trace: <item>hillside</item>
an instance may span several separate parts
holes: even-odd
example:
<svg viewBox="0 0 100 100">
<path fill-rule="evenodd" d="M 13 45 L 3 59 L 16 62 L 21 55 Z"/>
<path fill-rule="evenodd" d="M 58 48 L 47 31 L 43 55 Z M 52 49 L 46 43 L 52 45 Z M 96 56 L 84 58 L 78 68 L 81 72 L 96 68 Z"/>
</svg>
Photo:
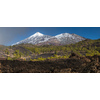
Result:
<svg viewBox="0 0 100 100">
<path fill-rule="evenodd" d="M 30 44 L 21 44 L 13 46 L 12 47 L 13 50 L 19 50 L 19 53 L 20 51 L 23 57 L 26 56 L 28 57 L 26 58 L 34 59 L 39 57 L 46 58 L 50 57 L 51 54 L 52 58 L 54 57 L 54 56 L 59 58 L 62 57 L 67 57 L 67 59 L 70 55 L 70 54 L 74 52 L 75 53 L 81 56 L 87 56 L 100 55 L 100 39 L 98 40 L 86 40 L 79 42 L 75 44 L 65 45 L 60 46 L 48 45 L 38 46 Z"/>
<path fill-rule="evenodd" d="M 41 59 L 45 59 L 43 60 L 48 59 L 56 58 L 58 59 L 63 58 L 67 58 L 72 54 L 70 53 L 74 53 L 78 54 L 78 55 L 83 57 L 88 56 L 100 55 L 100 39 L 96 40 L 87 40 L 81 41 L 75 44 L 63 45 L 59 46 L 49 45 L 38 46 L 30 44 L 22 44 L 11 46 L 6 47 L 8 46 L 6 46 L 0 47 L 0 58 L 4 58 L 9 60 L 10 59 L 15 59 L 13 60 L 20 59 L 29 61 L 32 60 L 32 61 L 35 60 L 35 61 Z"/>
</svg>

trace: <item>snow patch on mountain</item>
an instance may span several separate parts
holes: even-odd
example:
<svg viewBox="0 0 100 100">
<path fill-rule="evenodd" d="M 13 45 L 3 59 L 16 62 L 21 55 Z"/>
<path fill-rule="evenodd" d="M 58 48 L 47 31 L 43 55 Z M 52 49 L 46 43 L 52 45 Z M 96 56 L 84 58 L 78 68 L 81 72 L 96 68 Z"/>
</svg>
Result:
<svg viewBox="0 0 100 100">
<path fill-rule="evenodd" d="M 44 35 L 43 34 L 39 32 L 36 32 L 36 33 L 29 37 L 29 39 L 34 37 L 38 37 L 37 36 L 39 37 Z"/>
<path fill-rule="evenodd" d="M 61 38 L 73 38 L 74 40 L 74 38 L 71 34 L 67 33 L 64 33 L 54 36 L 61 41 Z"/>
</svg>

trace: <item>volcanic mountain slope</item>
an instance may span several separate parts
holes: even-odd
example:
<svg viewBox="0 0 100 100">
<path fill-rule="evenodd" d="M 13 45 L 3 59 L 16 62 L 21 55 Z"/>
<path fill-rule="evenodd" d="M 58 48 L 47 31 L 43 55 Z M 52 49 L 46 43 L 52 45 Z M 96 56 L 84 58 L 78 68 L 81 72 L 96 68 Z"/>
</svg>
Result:
<svg viewBox="0 0 100 100">
<path fill-rule="evenodd" d="M 21 41 L 14 44 L 12 45 L 22 44 L 22 43 L 26 44 L 27 43 L 35 45 L 61 45 L 70 44 L 77 43 L 77 42 L 85 40 L 86 39 L 78 35 L 74 34 L 65 33 L 54 36 L 45 35 L 39 32 L 36 32 L 36 33 L 29 37 Z"/>
<path fill-rule="evenodd" d="M 36 44 L 47 41 L 51 36 L 41 34 L 41 33 L 38 32 L 29 37 L 21 41 L 16 43 L 15 45 L 18 44 L 22 44 L 22 43 L 26 44 L 27 43 L 32 44 Z"/>
<path fill-rule="evenodd" d="M 61 42 L 59 43 L 63 45 L 67 44 L 71 44 L 76 43 L 80 41 L 85 40 L 86 39 L 80 36 L 75 34 L 64 33 L 62 34 L 54 36 Z"/>
</svg>

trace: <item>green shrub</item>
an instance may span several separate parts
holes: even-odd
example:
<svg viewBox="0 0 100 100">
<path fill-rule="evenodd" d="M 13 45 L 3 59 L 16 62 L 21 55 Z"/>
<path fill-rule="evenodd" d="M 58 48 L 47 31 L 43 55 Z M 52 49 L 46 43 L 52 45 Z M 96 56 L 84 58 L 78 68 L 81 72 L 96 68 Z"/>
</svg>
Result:
<svg viewBox="0 0 100 100">
<path fill-rule="evenodd" d="M 5 52 L 8 56 L 10 53 L 8 49 L 8 47 L 5 51 Z"/>
<path fill-rule="evenodd" d="M 35 61 L 32 59 L 30 59 L 30 61 Z"/>
<path fill-rule="evenodd" d="M 11 59 L 16 60 L 18 59 L 18 57 L 14 57 Z"/>
<path fill-rule="evenodd" d="M 47 60 L 45 59 L 47 58 L 43 58 L 41 57 L 36 60 L 41 61 Z"/>
<path fill-rule="evenodd" d="M 8 60 L 14 60 L 12 58 L 8 56 L 7 59 Z"/>
</svg>

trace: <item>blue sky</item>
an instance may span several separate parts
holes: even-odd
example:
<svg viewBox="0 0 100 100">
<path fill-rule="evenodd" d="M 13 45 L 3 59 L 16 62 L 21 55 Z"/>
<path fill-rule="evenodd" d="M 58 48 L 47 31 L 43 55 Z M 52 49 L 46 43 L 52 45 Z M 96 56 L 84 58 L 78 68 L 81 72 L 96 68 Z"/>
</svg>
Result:
<svg viewBox="0 0 100 100">
<path fill-rule="evenodd" d="M 93 39 L 99 39 L 100 37 L 100 27 L 0 27 L 0 44 L 6 45 L 10 45 L 26 38 L 32 35 L 37 32 L 40 32 L 45 35 L 49 35 L 54 36 L 58 34 L 65 33 L 71 33 L 71 34 L 73 33 L 81 36 L 86 38 Z"/>
</svg>

